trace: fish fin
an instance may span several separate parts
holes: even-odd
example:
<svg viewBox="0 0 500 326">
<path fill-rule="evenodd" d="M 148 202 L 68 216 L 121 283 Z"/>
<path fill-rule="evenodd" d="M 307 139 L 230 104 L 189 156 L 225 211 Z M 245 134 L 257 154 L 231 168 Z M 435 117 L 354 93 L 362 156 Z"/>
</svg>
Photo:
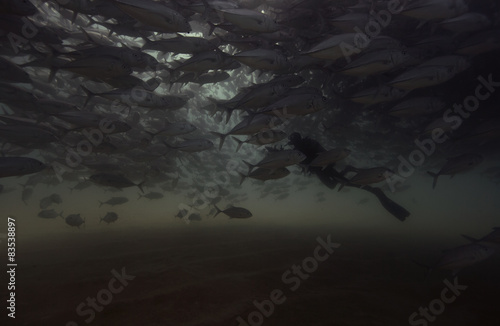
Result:
<svg viewBox="0 0 500 326">
<path fill-rule="evenodd" d="M 71 18 L 71 23 L 74 24 L 76 20 L 78 15 L 78 11 L 75 10 L 75 12 L 74 10 Z"/>
<path fill-rule="evenodd" d="M 247 162 L 248 161 L 243 160 L 243 163 L 247 165 L 249 169 L 248 174 L 250 174 L 253 169 L 254 167 L 255 169 L 255 165 L 252 164 Z"/>
<path fill-rule="evenodd" d="M 145 197 L 143 195 L 139 194 L 139 196 L 137 200 L 142 199 L 140 198 Z"/>
<path fill-rule="evenodd" d="M 216 132 L 209 132 L 212 134 L 219 137 L 220 139 L 219 150 L 221 150 L 226 137 L 228 136 L 228 134 L 224 134 Z"/>
<path fill-rule="evenodd" d="M 57 73 L 58 69 L 57 67 L 52 67 L 50 68 L 50 72 L 49 76 L 48 81 L 51 82 L 53 81 L 56 73 Z"/>
<path fill-rule="evenodd" d="M 170 150 L 176 149 L 177 148 L 169 144 L 165 141 L 162 141 L 165 146 Z M 167 153 L 169 152 L 165 153 L 165 156 Z"/>
<path fill-rule="evenodd" d="M 145 179 L 144 181 L 143 181 L 140 183 L 136 185 L 141 191 L 143 193 L 144 193 L 143 186 L 146 181 Z"/>
<path fill-rule="evenodd" d="M 209 21 L 207 22 L 210 27 L 209 29 L 208 36 L 211 36 L 213 32 L 218 26 Z"/>
<path fill-rule="evenodd" d="M 234 141 L 235 140 L 238 143 L 237 148 L 235 152 L 238 152 L 241 147 L 245 142 L 246 141 L 242 141 L 235 137 L 232 137 Z"/>
<path fill-rule="evenodd" d="M 413 263 L 417 265 L 426 269 L 426 275 L 424 280 L 427 280 L 431 273 L 432 273 L 433 269 L 433 268 L 425 264 L 418 262 L 414 260 L 412 260 Z"/>
<path fill-rule="evenodd" d="M 58 216 L 60 216 L 64 219 L 63 215 L 63 211 L 61 211 Z"/>
<path fill-rule="evenodd" d="M 147 91 L 151 91 L 151 92 L 155 90 L 161 83 L 158 78 L 151 78 L 144 82 L 143 86 Z"/>
<path fill-rule="evenodd" d="M 239 185 L 241 185 L 248 176 L 238 171 L 237 172 L 240 176 L 241 177 Z"/>
<path fill-rule="evenodd" d="M 104 203 L 100 201 L 99 201 L 98 201 L 100 205 L 98 206 L 101 207 Z"/>
<path fill-rule="evenodd" d="M 231 117 L 233 112 L 235 109 L 233 108 L 225 107 L 224 110 L 226 113 L 226 124 L 228 123 Z"/>
<path fill-rule="evenodd" d="M 223 211 L 219 209 L 216 205 L 215 203 L 214 206 L 215 207 L 217 211 L 215 215 L 212 217 L 214 218 L 220 213 Z"/>
<path fill-rule="evenodd" d="M 439 175 L 439 174 L 431 172 L 432 171 L 428 171 L 427 173 L 434 178 L 433 183 L 433 189 L 435 189 Z"/>
<path fill-rule="evenodd" d="M 462 234 L 461 236 L 468 240 L 472 242 L 478 242 L 479 240 L 469 236 Z"/>
<path fill-rule="evenodd" d="M 91 91 L 83 85 L 80 85 L 81 89 L 86 93 L 87 97 L 87 98 L 84 103 L 83 108 L 86 107 L 86 106 L 91 99 L 97 94 Z"/>
</svg>

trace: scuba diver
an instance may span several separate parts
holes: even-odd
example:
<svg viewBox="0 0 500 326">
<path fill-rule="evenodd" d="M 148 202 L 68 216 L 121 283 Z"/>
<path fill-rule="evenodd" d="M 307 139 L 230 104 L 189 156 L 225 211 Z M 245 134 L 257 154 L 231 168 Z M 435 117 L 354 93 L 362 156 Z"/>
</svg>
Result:
<svg viewBox="0 0 500 326">
<path fill-rule="evenodd" d="M 381 189 L 376 187 L 372 187 L 367 185 L 359 185 L 351 183 L 344 175 L 348 172 L 357 172 L 356 167 L 348 166 L 342 172 L 338 172 L 334 167 L 334 164 L 330 164 L 324 170 L 320 167 L 309 167 L 308 170 L 311 173 L 316 175 L 324 185 L 333 190 L 337 185 L 353 187 L 368 191 L 376 196 L 385 209 L 401 221 L 404 221 L 410 214 L 408 211 L 387 197 Z M 289 136 L 289 145 L 293 146 L 294 149 L 299 151 L 306 155 L 306 159 L 300 163 L 306 165 L 310 163 L 316 158 L 319 153 L 327 151 L 317 141 L 307 137 L 303 138 L 299 133 L 295 132 Z"/>
</svg>

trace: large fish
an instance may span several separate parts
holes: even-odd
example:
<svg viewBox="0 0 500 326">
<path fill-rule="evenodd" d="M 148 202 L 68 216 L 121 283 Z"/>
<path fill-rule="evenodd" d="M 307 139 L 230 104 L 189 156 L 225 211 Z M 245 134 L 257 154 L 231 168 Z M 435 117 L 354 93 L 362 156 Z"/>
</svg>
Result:
<svg viewBox="0 0 500 326">
<path fill-rule="evenodd" d="M 474 265 L 489 258 L 498 251 L 498 245 L 484 242 L 479 243 L 474 243 L 447 250 L 443 252 L 443 255 L 435 266 L 434 269 L 451 270 L 453 275 L 455 275 L 464 268 L 470 266 Z"/>
<path fill-rule="evenodd" d="M 268 130 L 264 130 L 257 133 L 253 135 L 243 142 L 235 137 L 232 138 L 238 143 L 237 147 L 236 152 L 238 152 L 242 145 L 245 143 L 261 146 L 270 144 L 281 141 L 287 137 L 287 135 L 284 131 L 280 130 L 274 130 L 270 129 Z"/>
<path fill-rule="evenodd" d="M 313 161 L 308 164 L 308 167 L 321 167 L 323 170 L 331 164 L 333 164 L 349 156 L 351 152 L 350 150 L 343 148 L 338 148 L 327 151 L 319 153 Z"/>
<path fill-rule="evenodd" d="M 136 184 L 131 181 L 123 175 L 121 174 L 101 173 L 90 175 L 89 180 L 97 184 L 108 187 L 121 188 L 126 188 L 136 186 L 144 193 L 143 187 L 144 181 L 138 184 Z"/>
<path fill-rule="evenodd" d="M 297 164 L 303 161 L 307 157 L 302 152 L 295 150 L 283 150 L 281 151 L 271 152 L 266 155 L 263 159 L 256 164 L 251 164 L 245 161 L 243 161 L 249 168 L 249 175 L 255 167 L 262 168 L 270 169 L 271 172 L 277 169 Z"/>
<path fill-rule="evenodd" d="M 93 56 L 74 60 L 59 67 L 54 67 L 48 81 L 52 81 L 55 73 L 58 69 L 62 69 L 84 76 L 91 78 L 99 78 L 103 79 L 110 78 L 123 77 L 132 74 L 132 68 L 121 60 L 111 56 Z"/>
<path fill-rule="evenodd" d="M 129 201 L 128 198 L 124 197 L 113 197 L 108 200 L 104 202 L 99 201 L 99 207 L 100 207 L 105 204 L 112 206 L 119 205 L 126 203 Z"/>
<path fill-rule="evenodd" d="M 467 153 L 459 156 L 448 159 L 448 162 L 442 167 L 438 173 L 428 171 L 428 174 L 433 177 L 433 189 L 435 189 L 439 175 L 450 175 L 451 179 L 455 174 L 466 172 L 472 169 L 483 161 L 483 157 L 479 154 L 473 153 Z"/>
<path fill-rule="evenodd" d="M 168 148 L 191 153 L 205 151 L 210 149 L 213 148 L 214 144 L 210 140 L 201 138 L 199 139 L 192 139 L 184 140 L 175 144 L 176 145 L 171 145 L 165 142 L 164 143 Z"/>
<path fill-rule="evenodd" d="M 78 228 L 83 224 L 85 223 L 85 218 L 84 220 L 81 216 L 81 214 L 70 214 L 72 215 L 68 215 L 65 219 L 64 217 L 66 223 L 70 226 L 76 227 Z"/>
<path fill-rule="evenodd" d="M 426 21 L 440 20 L 452 18 L 467 12 L 469 8 L 465 0 L 418 0 L 409 2 L 403 9 L 400 14 L 403 15 Z"/>
<path fill-rule="evenodd" d="M 289 67 L 288 61 L 285 56 L 280 53 L 276 51 L 261 49 L 252 50 L 236 53 L 232 57 L 236 60 L 254 69 L 264 70 L 269 71 L 286 71 Z"/>
<path fill-rule="evenodd" d="M 392 116 L 405 118 L 410 117 L 414 117 L 424 115 L 429 115 L 440 111 L 444 109 L 446 104 L 443 100 L 437 97 L 416 97 L 405 100 L 396 105 L 389 110 L 388 114 Z"/>
<path fill-rule="evenodd" d="M 221 150 L 226 137 L 229 135 L 251 135 L 268 130 L 282 123 L 280 119 L 266 115 L 259 115 L 251 116 L 245 118 L 228 132 L 226 133 L 210 132 L 220 138 L 219 150 Z"/>
<path fill-rule="evenodd" d="M 0 57 L 0 81 L 6 82 L 19 83 L 31 83 L 31 79 L 28 73 L 21 68 L 15 64 L 6 59 Z"/>
<path fill-rule="evenodd" d="M 249 32 L 266 33 L 278 31 L 280 27 L 272 18 L 266 15 L 259 12 L 247 9 L 241 9 L 222 9 L 218 11 L 221 15 L 225 21 L 229 22 L 236 26 L 241 30 Z"/>
<path fill-rule="evenodd" d="M 143 24 L 151 27 L 158 31 L 169 33 L 184 32 L 191 32 L 191 27 L 188 21 L 178 12 L 168 7 L 164 4 L 160 2 L 148 0 L 113 0 L 113 3 L 127 14 L 136 19 Z"/>
<path fill-rule="evenodd" d="M 283 167 L 282 168 L 274 169 L 259 168 L 253 171 L 247 175 L 240 173 L 239 174 L 241 178 L 240 181 L 240 186 L 247 177 L 263 181 L 270 180 L 274 180 L 283 178 L 289 175 L 291 173 L 290 172 L 287 168 Z"/>
<path fill-rule="evenodd" d="M 118 218 L 118 215 L 114 212 L 108 212 L 102 219 L 101 217 L 99 222 L 105 221 L 107 224 L 111 223 L 116 222 Z"/>
<path fill-rule="evenodd" d="M 351 184 L 360 185 L 368 185 L 381 182 L 385 180 L 390 177 L 393 173 L 390 169 L 383 167 L 377 167 L 373 168 L 363 169 L 358 169 L 358 172 L 349 180 Z"/>
<path fill-rule="evenodd" d="M 411 59 L 411 57 L 407 51 L 403 50 L 391 50 L 382 50 L 368 53 L 354 60 L 340 70 L 339 73 L 352 76 L 360 76 L 358 77 L 380 74 L 396 68 L 402 65 Z"/>
<path fill-rule="evenodd" d="M 365 38 L 355 33 L 347 33 L 345 34 L 335 35 L 317 44 L 307 51 L 302 52 L 303 55 L 307 55 L 316 58 L 325 60 L 336 61 L 341 58 L 349 58 L 351 55 L 360 53 L 364 49 L 370 44 L 371 40 L 365 36 Z"/>
<path fill-rule="evenodd" d="M 40 172 L 46 168 L 45 164 L 35 159 L 23 157 L 0 157 L 0 177 L 21 176 L 34 173 Z"/>
<path fill-rule="evenodd" d="M 213 217 L 215 218 L 218 214 L 222 213 L 226 214 L 230 218 L 248 218 L 252 217 L 252 213 L 248 210 L 244 208 L 240 207 L 236 207 L 232 206 L 224 210 L 220 210 L 215 204 L 214 206 L 217 211 L 215 215 Z"/>
</svg>

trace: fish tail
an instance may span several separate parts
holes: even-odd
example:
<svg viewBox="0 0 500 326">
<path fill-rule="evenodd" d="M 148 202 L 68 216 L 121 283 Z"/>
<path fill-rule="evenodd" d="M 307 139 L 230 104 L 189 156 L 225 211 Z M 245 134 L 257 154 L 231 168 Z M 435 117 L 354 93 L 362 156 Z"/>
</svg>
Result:
<svg viewBox="0 0 500 326">
<path fill-rule="evenodd" d="M 146 181 L 145 179 L 144 181 L 143 181 L 140 183 L 136 185 L 141 191 L 143 193 L 144 193 L 143 186 Z"/>
<path fill-rule="evenodd" d="M 217 211 L 215 215 L 212 217 L 214 218 L 220 213 L 223 211 L 219 209 L 216 205 L 215 203 L 214 206 L 215 207 Z"/>
<path fill-rule="evenodd" d="M 424 280 L 427 280 L 433 270 L 433 268 L 425 264 L 418 262 L 414 260 L 412 260 L 413 263 L 417 265 L 426 269 L 426 275 Z"/>
<path fill-rule="evenodd" d="M 162 141 L 164 145 L 168 148 L 168 150 L 164 155 L 164 156 L 166 155 L 172 150 L 176 149 L 175 147 L 169 144 L 165 141 Z"/>
<path fill-rule="evenodd" d="M 461 236 L 468 240 L 472 242 L 478 242 L 479 240 L 469 236 L 462 234 Z"/>
<path fill-rule="evenodd" d="M 233 140 L 234 140 L 238 143 L 236 151 L 237 153 L 241 147 L 245 142 L 238 139 L 239 138 L 233 137 L 232 136 Z"/>
<path fill-rule="evenodd" d="M 145 41 L 144 46 L 140 49 L 144 50 L 148 49 L 148 48 L 154 44 L 155 43 L 148 38 L 146 37 L 141 38 Z"/>
<path fill-rule="evenodd" d="M 226 124 L 228 123 L 231 117 L 233 112 L 236 109 L 228 107 L 224 107 L 224 109 L 226 113 Z"/>
<path fill-rule="evenodd" d="M 248 176 L 238 171 L 237 173 L 239 174 L 241 178 L 240 181 L 239 185 L 241 185 L 247 177 Z"/>
<path fill-rule="evenodd" d="M 208 36 L 211 36 L 213 32 L 215 29 L 216 27 L 217 29 L 217 25 L 213 24 L 212 22 L 208 21 L 208 25 L 210 26 L 208 34 Z M 205 11 L 207 10 L 206 8 Z"/>
<path fill-rule="evenodd" d="M 57 73 L 58 69 L 57 67 L 51 67 L 49 76 L 48 81 L 51 82 L 53 81 L 56 73 Z"/>
<path fill-rule="evenodd" d="M 433 184 L 432 188 L 435 189 L 439 175 L 439 174 L 431 172 L 431 171 L 426 172 L 435 179 L 433 179 Z"/>
<path fill-rule="evenodd" d="M 143 130 L 144 132 L 151 136 L 151 138 L 153 138 L 159 134 L 159 132 L 153 132 L 145 130 Z"/>
<path fill-rule="evenodd" d="M 255 165 L 252 164 L 247 162 L 248 161 L 242 160 L 244 164 L 246 164 L 247 165 L 249 169 L 248 174 L 250 174 L 250 173 L 253 169 L 254 167 L 255 169 Z"/>
<path fill-rule="evenodd" d="M 212 134 L 219 137 L 220 139 L 219 150 L 221 150 L 226 137 L 228 136 L 228 134 L 224 134 L 216 132 L 209 132 Z"/>
<path fill-rule="evenodd" d="M 83 107 L 87 107 L 86 106 L 91 99 L 96 95 L 95 93 L 91 91 L 83 85 L 79 85 L 86 94 L 87 96 L 87 98 L 84 103 Z"/>
</svg>

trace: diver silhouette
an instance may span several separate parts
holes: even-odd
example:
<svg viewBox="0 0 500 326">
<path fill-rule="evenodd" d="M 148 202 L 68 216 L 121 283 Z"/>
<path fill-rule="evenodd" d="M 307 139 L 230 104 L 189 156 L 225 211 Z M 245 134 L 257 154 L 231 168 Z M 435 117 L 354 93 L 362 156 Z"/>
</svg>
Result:
<svg viewBox="0 0 500 326">
<path fill-rule="evenodd" d="M 344 175 L 348 172 L 352 171 L 357 172 L 356 168 L 352 166 L 347 166 L 342 172 L 338 172 L 334 167 L 334 164 L 330 164 L 324 170 L 320 167 L 309 167 L 308 170 L 311 174 L 315 174 L 319 178 L 321 182 L 329 188 L 334 189 L 337 185 L 355 187 L 369 192 L 375 195 L 386 210 L 403 222 L 410 214 L 408 211 L 387 197 L 381 189 L 376 187 L 372 187 L 367 185 L 359 185 L 351 183 Z M 307 165 L 315 159 L 319 153 L 327 151 L 326 149 L 317 141 L 308 137 L 303 138 L 299 133 L 295 132 L 289 136 L 288 145 L 293 146 L 294 149 L 299 151 L 306 155 L 306 159 L 300 163 Z"/>
</svg>

